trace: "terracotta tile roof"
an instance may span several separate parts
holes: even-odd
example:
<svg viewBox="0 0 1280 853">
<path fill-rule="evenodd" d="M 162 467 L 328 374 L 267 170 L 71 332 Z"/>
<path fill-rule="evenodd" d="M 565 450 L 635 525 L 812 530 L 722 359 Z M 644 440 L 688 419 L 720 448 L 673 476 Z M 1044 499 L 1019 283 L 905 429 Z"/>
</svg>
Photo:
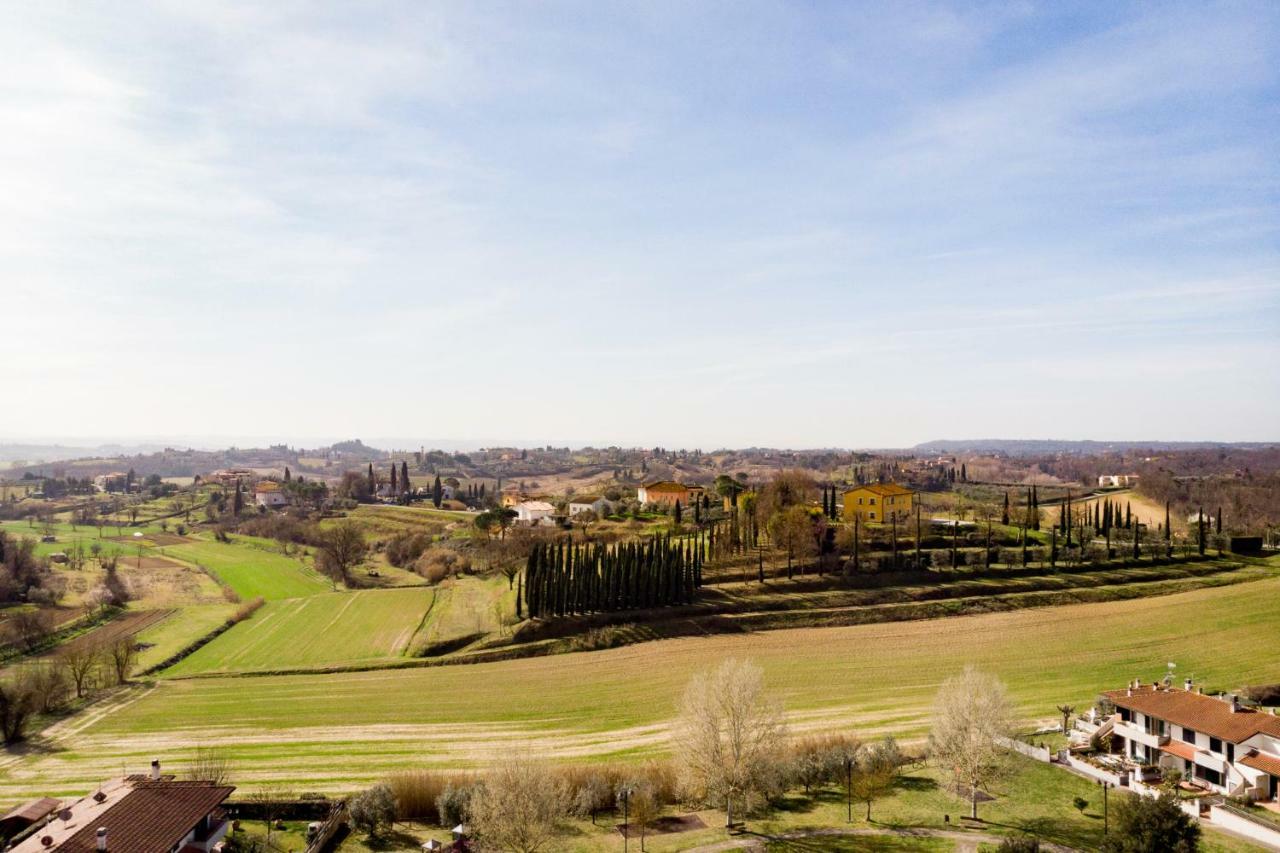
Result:
<svg viewBox="0 0 1280 853">
<path fill-rule="evenodd" d="M 1250 751 L 1239 759 L 1239 763 L 1265 772 L 1280 777 L 1280 757 L 1259 753 L 1256 749 Z"/>
<path fill-rule="evenodd" d="M 687 491 L 689 487 L 674 481 L 655 481 L 655 482 L 644 484 L 643 488 L 647 491 Z"/>
<path fill-rule="evenodd" d="M 845 491 L 843 494 L 847 495 L 861 491 L 868 491 L 880 496 L 892 496 L 914 494 L 912 490 L 901 486 L 895 483 L 879 483 L 863 485 Z"/>
<path fill-rule="evenodd" d="M 29 823 L 33 823 L 45 817 L 60 807 L 60 799 L 46 797 L 31 801 L 15 808 L 0 818 L 0 823 L 13 820 L 23 821 Z"/>
<path fill-rule="evenodd" d="M 1130 690 L 1124 689 L 1104 693 L 1116 706 L 1138 711 L 1234 743 L 1240 743 L 1259 733 L 1280 737 L 1280 717 L 1246 708 L 1234 711 L 1229 703 L 1217 698 L 1177 688 L 1157 689 L 1149 684 Z"/>
<path fill-rule="evenodd" d="M 1196 752 L 1196 748 L 1191 744 L 1180 741 L 1172 741 L 1159 747 L 1160 751 L 1165 752 L 1189 760 L 1194 760 Z"/>
<path fill-rule="evenodd" d="M 256 484 L 255 491 L 259 493 L 273 491 L 278 491 L 280 488 L 279 484 L 272 481 L 263 481 Z"/>
<path fill-rule="evenodd" d="M 187 836 L 200 821 L 216 809 L 236 789 L 199 781 L 165 781 L 136 782 L 104 811 L 98 812 L 86 806 L 86 814 L 79 814 L 75 804 L 71 809 L 73 834 L 46 847 L 42 846 L 39 832 L 17 849 L 25 850 L 28 844 L 63 853 L 96 853 L 97 830 L 101 827 L 107 828 L 108 848 L 112 853 L 162 853 L 170 850 Z M 52 826 L 62 828 L 56 820 Z"/>
</svg>

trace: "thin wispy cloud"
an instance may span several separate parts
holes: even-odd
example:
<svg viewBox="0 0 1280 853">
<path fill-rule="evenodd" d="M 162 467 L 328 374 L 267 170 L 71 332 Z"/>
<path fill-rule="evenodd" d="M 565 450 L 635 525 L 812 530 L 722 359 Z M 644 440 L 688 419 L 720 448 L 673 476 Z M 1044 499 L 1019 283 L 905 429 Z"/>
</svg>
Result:
<svg viewBox="0 0 1280 853">
<path fill-rule="evenodd" d="M 898 446 L 944 434 L 1142 438 L 1158 422 L 1162 438 L 1273 438 L 1280 407 L 1280 12 L 1265 2 L 1079 8 L 1048 4 L 887 3 L 829 7 L 765 1 L 742 4 L 137 4 L 39 4 L 11 12 L 0 39 L 0 357 L 6 367 L 5 435 L 139 434 L 417 435 L 477 441 L 523 434 L 625 443 Z"/>
</svg>

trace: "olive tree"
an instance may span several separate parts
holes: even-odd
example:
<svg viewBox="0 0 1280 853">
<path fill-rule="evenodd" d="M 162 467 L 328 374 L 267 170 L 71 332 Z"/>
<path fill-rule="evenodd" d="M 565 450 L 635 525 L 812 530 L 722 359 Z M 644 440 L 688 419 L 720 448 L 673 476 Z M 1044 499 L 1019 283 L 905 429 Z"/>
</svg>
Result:
<svg viewBox="0 0 1280 853">
<path fill-rule="evenodd" d="M 493 767 L 472 794 L 470 802 L 471 830 L 485 847 L 516 853 L 530 853 L 548 847 L 556 836 L 558 825 L 567 814 L 571 804 L 568 788 L 563 779 L 551 773 L 543 764 L 522 756 L 513 756 Z"/>
</svg>

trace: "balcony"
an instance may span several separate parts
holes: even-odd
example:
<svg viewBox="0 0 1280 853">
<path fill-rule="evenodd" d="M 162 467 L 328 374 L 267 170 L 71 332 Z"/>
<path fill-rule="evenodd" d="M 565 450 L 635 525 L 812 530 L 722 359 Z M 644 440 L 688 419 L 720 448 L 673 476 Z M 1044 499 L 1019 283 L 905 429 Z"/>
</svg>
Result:
<svg viewBox="0 0 1280 853">
<path fill-rule="evenodd" d="M 1141 744 L 1152 749 L 1157 749 L 1161 746 L 1169 743 L 1170 739 L 1167 734 L 1161 735 L 1151 734 L 1130 722 L 1117 721 L 1113 730 L 1115 734 L 1121 737 Z"/>
</svg>

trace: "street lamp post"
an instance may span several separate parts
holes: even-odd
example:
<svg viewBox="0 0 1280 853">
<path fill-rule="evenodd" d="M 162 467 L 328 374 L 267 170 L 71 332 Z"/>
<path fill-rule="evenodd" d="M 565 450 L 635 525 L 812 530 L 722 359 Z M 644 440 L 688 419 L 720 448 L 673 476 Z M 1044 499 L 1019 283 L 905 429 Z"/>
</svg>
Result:
<svg viewBox="0 0 1280 853">
<path fill-rule="evenodd" d="M 624 809 L 624 853 L 628 850 L 629 840 L 629 800 L 631 788 L 623 788 L 622 793 Z"/>
<path fill-rule="evenodd" d="M 851 757 L 845 757 L 846 783 L 847 805 L 847 821 L 852 823 L 852 802 L 851 787 L 852 769 L 853 761 Z"/>
<path fill-rule="evenodd" d="M 1098 784 L 1101 786 L 1104 793 L 1104 835 L 1109 834 L 1108 796 L 1108 790 L 1113 785 L 1109 781 L 1103 780 L 1098 780 Z"/>
</svg>

